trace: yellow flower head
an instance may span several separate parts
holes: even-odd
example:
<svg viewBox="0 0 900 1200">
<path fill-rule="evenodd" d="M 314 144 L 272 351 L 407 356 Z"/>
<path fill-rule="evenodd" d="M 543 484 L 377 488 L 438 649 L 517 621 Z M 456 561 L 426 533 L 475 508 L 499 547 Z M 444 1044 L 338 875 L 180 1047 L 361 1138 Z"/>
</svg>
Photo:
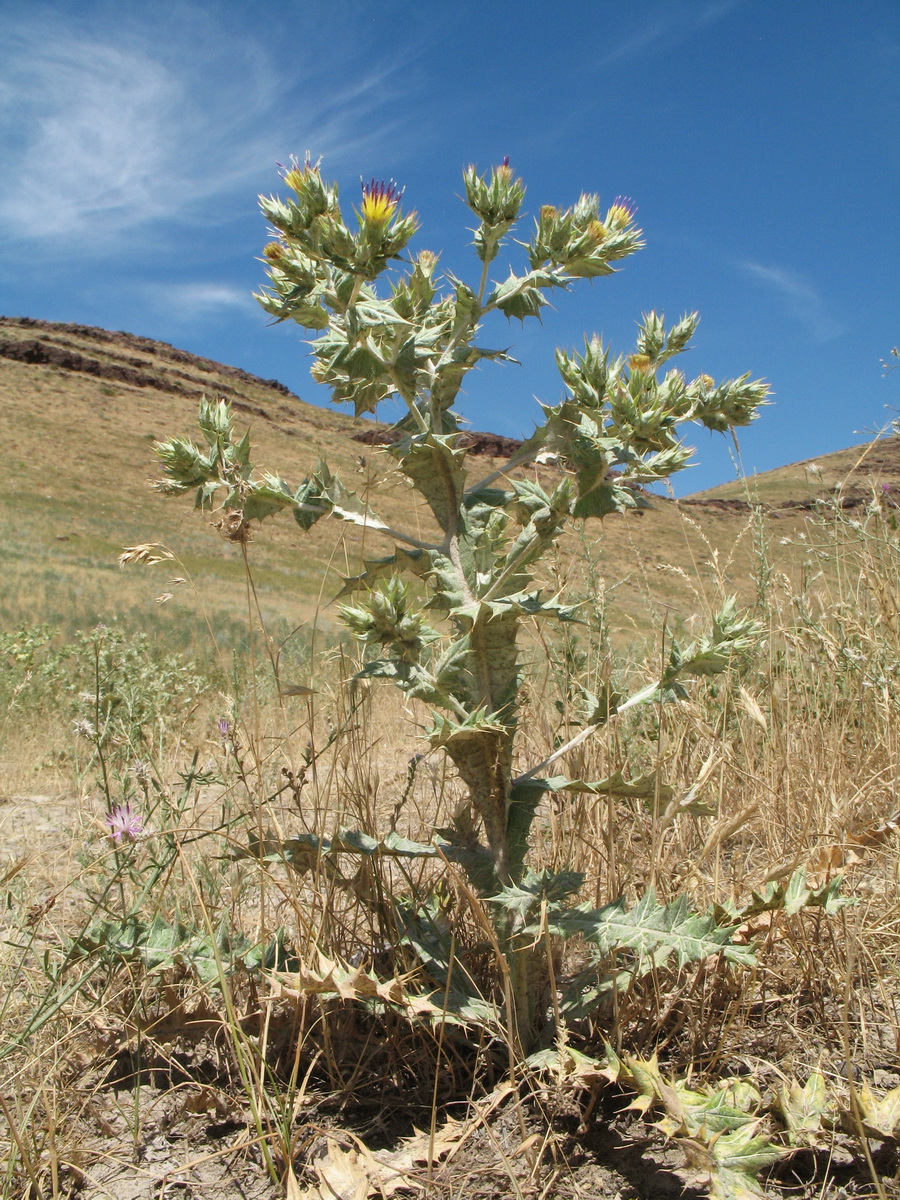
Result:
<svg viewBox="0 0 900 1200">
<path fill-rule="evenodd" d="M 632 371 L 645 372 L 650 368 L 650 357 L 645 354 L 634 354 L 629 357 L 629 366 Z"/>
<path fill-rule="evenodd" d="M 370 182 L 362 184 L 362 215 L 364 220 L 376 224 L 385 224 L 392 218 L 402 197 L 404 189 L 400 188 L 393 180 L 385 181 L 377 181 L 373 178 Z"/>
<path fill-rule="evenodd" d="M 283 243 L 274 241 L 267 244 L 263 250 L 263 255 L 270 261 L 274 262 L 284 257 L 286 249 Z"/>
<path fill-rule="evenodd" d="M 636 211 L 636 206 L 628 197 L 616 197 L 606 216 L 605 225 L 616 228 L 625 226 L 633 222 Z"/>
<path fill-rule="evenodd" d="M 277 164 L 282 168 L 282 176 L 287 184 L 296 192 L 300 192 L 311 174 L 318 174 L 321 161 L 321 157 L 313 164 L 309 152 L 307 152 L 302 167 L 292 155 L 289 167 L 281 163 Z"/>
</svg>

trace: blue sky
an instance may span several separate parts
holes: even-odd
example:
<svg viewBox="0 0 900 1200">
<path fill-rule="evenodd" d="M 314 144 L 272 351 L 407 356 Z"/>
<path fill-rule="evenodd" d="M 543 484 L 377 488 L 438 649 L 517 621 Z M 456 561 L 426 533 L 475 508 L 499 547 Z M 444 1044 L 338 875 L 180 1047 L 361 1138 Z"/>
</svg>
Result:
<svg viewBox="0 0 900 1200">
<path fill-rule="evenodd" d="M 284 190 L 275 165 L 308 150 L 339 183 L 347 207 L 358 201 L 360 177 L 395 177 L 423 222 L 413 246 L 441 251 L 444 268 L 477 279 L 459 176 L 469 161 L 485 169 L 506 155 L 527 184 L 526 208 L 572 203 L 582 190 L 633 198 L 648 245 L 615 275 L 555 296 L 542 325 L 499 322 L 484 332 L 486 345 L 507 345 L 522 366 L 487 366 L 472 380 L 462 408 L 474 427 L 520 437 L 533 429 L 539 399 L 556 402 L 562 392 L 552 352 L 596 330 L 617 349 L 628 350 L 642 310 L 701 311 L 702 322 L 685 370 L 722 377 L 750 371 L 772 382 L 775 403 L 740 440 L 744 466 L 750 473 L 843 448 L 892 419 L 900 405 L 900 371 L 885 376 L 879 362 L 900 339 L 900 4 L 893 0 L 562 0 L 555 8 L 525 0 L 381 0 L 168 2 L 0 0 L 0 313 L 126 329 L 281 380 L 305 399 L 324 404 L 328 397 L 311 383 L 303 329 L 272 326 L 249 295 L 265 278 L 257 258 L 267 238 L 256 193 Z M 700 464 L 677 479 L 682 494 L 734 477 L 729 442 L 699 430 L 689 433 Z"/>
</svg>

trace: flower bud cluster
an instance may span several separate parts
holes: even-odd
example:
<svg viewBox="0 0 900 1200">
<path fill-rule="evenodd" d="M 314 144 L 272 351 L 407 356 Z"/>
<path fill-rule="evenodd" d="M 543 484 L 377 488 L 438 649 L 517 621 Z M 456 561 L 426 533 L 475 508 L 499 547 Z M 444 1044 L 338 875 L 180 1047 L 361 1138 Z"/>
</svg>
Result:
<svg viewBox="0 0 900 1200">
<path fill-rule="evenodd" d="M 660 374 L 662 364 L 685 349 L 698 323 L 697 314 L 688 314 L 667 331 L 663 317 L 653 312 L 644 314 L 638 333 L 636 351 L 628 357 L 612 359 L 597 336 L 587 340 L 583 355 L 557 351 L 556 364 L 571 396 L 556 408 L 547 407 L 546 444 L 574 470 L 580 494 L 574 509 L 576 515 L 597 515 L 639 502 L 625 494 L 621 485 L 630 481 L 642 483 L 667 477 L 686 465 L 691 452 L 678 437 L 677 424 L 691 419 L 717 431 L 752 422 L 769 389 L 762 381 L 749 382 L 749 376 L 717 385 L 705 374 L 688 385 L 681 371 L 673 369 Z M 611 467 L 623 468 L 619 483 L 608 474 Z"/>
<path fill-rule="evenodd" d="M 395 311 L 405 320 L 421 320 L 427 313 L 434 299 L 437 290 L 434 278 L 439 256 L 427 250 L 422 250 L 417 257 L 412 272 L 407 276 L 397 281 L 392 288 L 392 301 Z"/>
<path fill-rule="evenodd" d="M 474 244 L 479 257 L 483 263 L 491 262 L 497 254 L 501 240 L 510 229 L 518 217 L 525 195 L 525 187 L 521 179 L 517 178 L 509 164 L 508 158 L 504 158 L 500 165 L 492 168 L 489 176 L 480 176 L 473 164 L 464 171 L 465 201 L 482 222 L 475 233 Z"/>
<path fill-rule="evenodd" d="M 398 660 L 416 663 L 424 646 L 436 636 L 434 631 L 424 620 L 421 613 L 412 610 L 409 588 L 397 575 L 369 593 L 363 603 L 357 606 L 343 606 L 338 612 L 356 639 L 364 643 L 388 648 Z"/>
<path fill-rule="evenodd" d="M 746 426 L 756 419 L 760 407 L 766 404 L 770 388 L 763 380 L 751 380 L 748 373 L 736 379 L 717 384 L 708 376 L 702 375 L 688 387 L 687 393 L 692 401 L 692 417 L 711 430 L 718 432 L 727 432 L 729 428 Z"/>
<path fill-rule="evenodd" d="M 601 220 L 598 196 L 584 193 L 573 208 L 560 210 L 551 205 L 542 206 L 536 221 L 536 230 L 528 251 L 532 270 L 548 264 L 563 268 L 569 276 L 591 278 L 612 273 L 610 263 L 625 257 L 642 247 L 641 231 L 634 222 L 635 209 L 629 200 L 617 199 Z"/>
<path fill-rule="evenodd" d="M 307 158 L 302 166 L 294 159 L 282 175 L 294 195 L 286 200 L 260 196 L 260 206 L 278 236 L 266 244 L 263 251 L 272 290 L 257 297 L 268 312 L 279 319 L 292 318 L 305 327 L 320 331 L 328 326 L 330 293 L 335 269 L 357 280 L 373 280 L 404 250 L 419 225 L 415 214 L 403 215 L 400 210 L 402 191 L 394 184 L 375 181 L 362 185 L 362 202 L 357 213 L 358 229 L 355 233 L 345 224 L 339 202 L 337 185 L 324 183 L 318 165 Z"/>
</svg>

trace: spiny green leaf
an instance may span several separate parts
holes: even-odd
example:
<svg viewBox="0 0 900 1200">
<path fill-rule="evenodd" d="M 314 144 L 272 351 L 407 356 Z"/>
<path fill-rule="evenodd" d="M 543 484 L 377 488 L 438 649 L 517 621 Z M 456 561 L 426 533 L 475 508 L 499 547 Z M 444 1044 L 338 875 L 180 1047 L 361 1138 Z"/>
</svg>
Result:
<svg viewBox="0 0 900 1200">
<path fill-rule="evenodd" d="M 571 780 L 564 776 L 556 776 L 538 781 L 547 789 L 553 791 L 568 791 L 587 794 L 606 794 L 622 797 L 652 800 L 657 797 L 664 802 L 671 800 L 675 794 L 673 788 L 661 782 L 656 772 L 652 772 L 629 781 L 625 780 L 622 772 L 616 772 L 611 776 L 602 780 L 589 782 L 581 780 Z"/>
<path fill-rule="evenodd" d="M 507 885 L 496 895 L 489 898 L 490 902 L 496 904 L 507 911 L 515 913 L 524 918 L 544 901 L 557 903 L 578 890 L 584 882 L 584 873 L 568 871 L 554 872 L 546 869 L 540 872 L 528 871 L 520 883 Z"/>
<path fill-rule="evenodd" d="M 600 909 L 590 909 L 586 905 L 553 914 L 559 932 L 566 936 L 578 934 L 595 943 L 604 955 L 616 949 L 627 948 L 660 964 L 674 953 L 680 966 L 720 953 L 733 962 L 751 966 L 756 960 L 752 949 L 732 943 L 733 927 L 719 927 L 711 914 L 700 914 L 690 910 L 688 898 L 684 894 L 665 906 L 657 904 L 654 889 L 649 889 L 633 908 L 627 912 L 622 898 Z"/>
</svg>

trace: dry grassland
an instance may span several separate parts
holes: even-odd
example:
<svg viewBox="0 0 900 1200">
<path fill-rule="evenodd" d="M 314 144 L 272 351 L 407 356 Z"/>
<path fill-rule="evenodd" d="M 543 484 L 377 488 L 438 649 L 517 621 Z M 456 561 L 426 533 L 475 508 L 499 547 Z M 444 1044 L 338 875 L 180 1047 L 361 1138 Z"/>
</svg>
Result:
<svg viewBox="0 0 900 1200">
<path fill-rule="evenodd" d="M 657 776 L 657 791 L 644 799 L 589 794 L 541 801 L 533 866 L 582 872 L 584 903 L 685 898 L 695 912 L 734 905 L 756 965 L 665 960 L 556 1029 L 544 1062 L 524 1062 L 500 1029 L 448 1020 L 448 983 L 402 925 L 402 912 L 428 907 L 436 939 L 489 1006 L 504 992 L 485 901 L 442 859 L 327 849 L 341 829 L 428 843 L 464 795 L 439 752 L 423 753 L 423 711 L 375 683 L 352 683 L 358 652 L 339 639 L 325 602 L 370 546 L 320 527 L 304 542 L 288 520 L 269 522 L 244 553 L 179 504 L 151 493 L 152 439 L 193 430 L 199 387 L 249 405 L 256 461 L 298 483 L 320 452 L 361 492 L 391 476 L 388 456 L 350 440 L 357 422 L 304 406 L 260 383 L 56 329 L 54 336 L 107 363 L 128 356 L 189 375 L 190 394 L 95 379 L 83 371 L 0 359 L 0 401 L 14 431 L 3 491 L 0 692 L 0 1198 L 361 1197 L 801 1197 L 900 1196 L 900 879 L 897 820 L 900 549 L 891 484 L 896 460 L 887 444 L 875 448 L 837 496 L 829 489 L 854 466 L 846 456 L 756 486 L 768 506 L 818 495 L 820 506 L 766 512 L 660 500 L 648 515 L 606 521 L 598 541 L 567 543 L 552 581 L 584 597 L 585 624 L 557 642 L 534 641 L 522 757 L 536 762 L 577 728 L 579 690 L 611 680 L 625 694 L 656 676 L 674 632 L 685 638 L 731 592 L 753 607 L 764 629 L 756 648 L 717 681 L 698 681 L 681 703 L 644 705 L 612 719 L 563 764 L 571 779 Z M 749 1133 L 778 1152 L 751 1173 L 722 1171 L 712 1125 L 676 1127 L 674 1082 L 711 1095 L 727 1080 L 744 1088 Z M 759 903 L 803 869 L 810 894 L 841 875 L 842 905 Z M 588 947 L 547 935 L 556 994 L 588 964 Z M 114 565 L 123 545 L 163 542 L 178 558 L 122 571 Z M 114 841 L 105 815 L 128 801 L 144 828 Z M 411 495 L 391 478 L 375 504 L 389 522 Z M 5 324 L 4 338 L 38 337 L 33 328 Z M 602 969 L 627 972 L 631 959 L 614 954 Z M 646 1083 L 658 1064 L 662 1091 Z"/>
</svg>

